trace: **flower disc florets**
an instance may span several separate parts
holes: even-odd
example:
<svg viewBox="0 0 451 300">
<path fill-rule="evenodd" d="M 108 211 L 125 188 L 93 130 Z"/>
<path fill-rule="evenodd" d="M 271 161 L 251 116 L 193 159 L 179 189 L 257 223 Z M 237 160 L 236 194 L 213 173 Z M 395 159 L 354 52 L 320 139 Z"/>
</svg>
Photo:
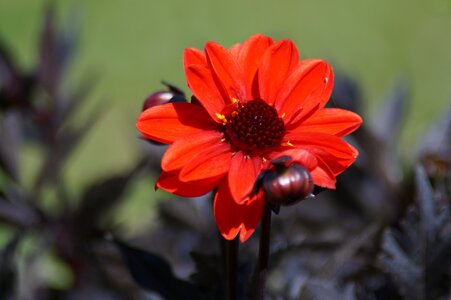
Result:
<svg viewBox="0 0 451 300">
<path fill-rule="evenodd" d="M 241 150 L 252 152 L 261 151 L 279 145 L 284 135 L 285 131 L 284 122 L 278 115 L 276 110 L 261 99 L 254 99 L 241 106 L 232 112 L 225 126 L 225 133 L 231 144 Z"/>
</svg>

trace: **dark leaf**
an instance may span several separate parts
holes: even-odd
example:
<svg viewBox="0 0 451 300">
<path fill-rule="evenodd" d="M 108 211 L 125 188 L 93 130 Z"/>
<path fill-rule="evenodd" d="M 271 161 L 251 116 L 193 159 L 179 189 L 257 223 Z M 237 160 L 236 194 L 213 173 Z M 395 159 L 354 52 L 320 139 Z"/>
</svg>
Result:
<svg viewBox="0 0 451 300">
<path fill-rule="evenodd" d="M 421 143 L 419 151 L 419 158 L 427 176 L 431 179 L 432 183 L 436 190 L 437 197 L 442 198 L 443 202 L 447 200 L 447 195 L 451 195 L 451 109 L 448 109 L 445 113 L 428 131 Z"/>
<path fill-rule="evenodd" d="M 451 159 L 451 106 L 440 118 L 435 124 L 433 124 L 426 134 L 425 134 L 420 146 L 420 155 L 425 155 L 431 153 L 436 153 L 441 154 L 447 158 L 448 160 Z"/>
<path fill-rule="evenodd" d="M 221 262 L 221 258 L 216 255 L 205 255 L 195 252 L 191 252 L 191 256 L 195 264 L 196 268 L 196 272 L 191 275 L 192 280 L 200 287 L 204 293 L 207 293 L 216 299 L 222 294 L 224 294 L 224 290 L 223 269 Z"/>
<path fill-rule="evenodd" d="M 114 176 L 96 183 L 88 187 L 85 191 L 82 197 L 79 205 L 72 215 L 74 226 L 81 235 L 88 234 L 92 229 L 96 229 L 102 216 L 106 215 L 122 198 L 127 187 L 130 181 L 138 172 L 142 168 L 144 163 L 140 162 L 126 173 Z"/>
<path fill-rule="evenodd" d="M 38 218 L 37 214 L 32 208 L 28 206 L 28 203 L 11 203 L 4 199 L 0 195 L 0 221 L 13 225 L 21 227 L 24 226 L 28 226 L 36 222 Z"/>
<path fill-rule="evenodd" d="M 422 299 L 420 295 L 424 295 L 423 284 L 421 276 L 422 274 L 420 267 L 416 265 L 414 261 L 407 255 L 397 242 L 394 237 L 392 232 L 387 232 L 384 237 L 382 246 L 386 255 L 382 261 L 385 269 L 391 274 L 395 276 L 402 294 L 409 296 L 408 299 Z M 410 297 L 416 297 L 414 298 L 409 298 Z"/>
<path fill-rule="evenodd" d="M 24 230 L 19 230 L 6 245 L 2 250 L 0 254 L 0 299 L 10 299 L 13 295 L 14 289 L 15 275 L 14 257 L 17 246 L 21 240 L 24 234 Z"/>
<path fill-rule="evenodd" d="M 375 185 L 380 184 L 384 185 L 389 189 L 383 198 L 387 198 L 389 205 L 395 201 L 398 194 L 398 189 L 401 182 L 403 173 L 396 155 L 397 153 L 393 144 L 384 140 L 380 137 L 376 135 L 373 129 L 365 124 L 363 124 L 354 135 L 359 145 L 360 152 L 358 160 L 355 166 L 359 164 L 364 164 L 363 168 L 365 168 L 364 172 L 370 175 L 365 178 L 368 184 L 371 184 L 373 188 L 380 189 Z M 374 176 L 377 182 L 371 182 L 369 179 Z M 361 188 L 361 183 L 356 187 Z"/>
<path fill-rule="evenodd" d="M 35 187 L 41 186 L 45 183 L 54 182 L 57 180 L 66 160 L 93 126 L 95 122 L 99 119 L 100 111 L 96 111 L 80 126 L 77 128 L 68 128 L 59 132 L 55 137 L 50 137 L 56 140 L 47 143 L 48 148 L 46 157 L 41 167 L 35 182 Z"/>
<path fill-rule="evenodd" d="M 390 229 L 384 236 L 382 248 L 384 252 L 381 258 L 381 264 L 394 279 L 403 295 L 408 299 L 439 299 L 449 293 L 449 287 L 451 259 L 450 255 L 451 251 L 451 227 L 449 202 L 439 209 L 433 190 L 422 168 L 417 166 L 416 174 L 417 196 L 417 208 L 413 208 L 408 212 L 400 230 Z"/>
<path fill-rule="evenodd" d="M 81 106 L 88 98 L 87 95 L 92 89 L 97 80 L 96 81 L 97 76 L 93 75 L 87 77 L 82 83 L 78 84 L 77 89 L 70 94 L 65 97 L 60 97 L 61 100 L 59 104 L 58 111 L 56 114 L 58 119 L 56 122 L 56 127 L 61 127 L 65 121 L 67 121 Z"/>
<path fill-rule="evenodd" d="M 38 77 L 40 82 L 46 89 L 52 98 L 56 99 L 66 65 L 68 64 L 74 44 L 74 39 L 75 35 L 71 34 L 67 36 L 57 31 L 54 8 L 50 3 L 46 10 L 40 41 L 40 63 L 38 69 Z"/>
<path fill-rule="evenodd" d="M 60 76 L 60 67 L 58 61 L 57 37 L 56 27 L 53 7 L 47 6 L 43 23 L 40 41 L 40 61 L 38 69 L 38 75 L 39 81 L 48 91 L 52 98 L 56 96 L 56 89 L 59 85 L 61 77 Z"/>
<path fill-rule="evenodd" d="M 394 144 L 401 130 L 406 115 L 408 91 L 409 91 L 407 83 L 404 81 L 399 81 L 395 86 L 381 108 L 380 113 L 376 117 L 372 127 L 377 135 L 386 143 Z"/>
<path fill-rule="evenodd" d="M 166 86 L 170 91 L 178 95 L 183 96 L 185 95 L 183 91 L 179 88 L 174 85 L 171 84 L 166 81 L 162 81 L 162 84 Z"/>
<path fill-rule="evenodd" d="M 321 269 L 320 275 L 325 277 L 330 276 L 333 274 L 337 274 L 343 267 L 346 263 L 350 261 L 354 257 L 355 257 L 358 251 L 371 242 L 380 231 L 380 227 L 376 224 L 373 224 L 363 229 L 360 233 L 359 233 L 352 236 L 348 238 L 334 254 L 333 256 L 326 260 Z"/>
<path fill-rule="evenodd" d="M 4 86 L 8 86 L 12 84 L 16 81 L 19 76 L 13 59 L 9 51 L 5 45 L 3 44 L 1 40 L 0 41 L 0 83 Z"/>
<path fill-rule="evenodd" d="M 17 159 L 19 144 L 20 139 L 19 122 L 15 114 L 5 112 L 0 118 L 0 170 L 2 170 L 11 178 L 17 181 L 18 177 L 18 159 Z"/>
<path fill-rule="evenodd" d="M 396 155 L 398 138 L 406 115 L 408 87 L 406 83 L 400 82 L 394 87 L 389 96 L 380 109 L 380 113 L 374 120 L 370 127 L 367 121 L 354 135 L 358 141 L 362 149 L 359 159 L 365 161 L 372 173 L 375 173 L 376 177 L 382 179 L 389 189 L 388 193 L 388 197 L 396 198 L 399 192 L 398 187 L 402 180 L 403 173 Z M 387 201 L 389 205 L 395 201 L 400 201 L 397 199 Z"/>
<path fill-rule="evenodd" d="M 301 296 L 299 299 L 304 300 L 330 299 L 341 300 L 352 300 L 356 299 L 355 292 L 355 286 L 351 284 L 347 286 L 342 290 L 331 284 L 331 282 L 321 280 L 308 280 L 303 288 Z"/>
<path fill-rule="evenodd" d="M 35 76 L 32 74 L 25 74 L 21 72 L 16 65 L 11 55 L 5 45 L 4 46 L 0 40 L 0 109 L 6 109 L 11 107 L 26 106 L 30 103 L 31 93 L 35 83 Z"/>
<path fill-rule="evenodd" d="M 358 86 L 355 81 L 348 77 L 340 73 L 336 75 L 334 82 L 334 87 L 333 92 L 330 103 L 332 106 L 345 109 L 350 110 L 361 115 L 362 111 L 362 99 L 361 92 Z"/>
<path fill-rule="evenodd" d="M 196 287 L 190 283 L 179 279 L 174 275 L 168 262 L 161 257 L 155 254 L 129 246 L 118 239 L 114 238 L 113 240 L 121 252 L 128 266 L 130 272 L 134 280 L 142 287 L 147 290 L 155 292 L 161 295 L 165 300 L 194 299 L 192 300 L 202 299 Z"/>
<path fill-rule="evenodd" d="M 429 245 L 433 243 L 436 237 L 437 233 L 437 228 L 439 224 L 436 224 L 436 218 L 435 220 L 436 210 L 434 196 L 432 189 L 425 174 L 424 169 L 420 167 L 417 167 L 416 172 L 416 182 L 418 198 L 418 202 L 421 221 L 420 223 L 424 241 Z"/>
<path fill-rule="evenodd" d="M 210 225 L 213 220 L 211 213 L 211 207 L 208 201 L 212 196 L 208 194 L 200 197 L 205 198 L 195 202 L 182 201 L 182 202 L 167 201 L 159 203 L 158 208 L 160 217 L 165 224 L 164 226 L 169 228 L 174 227 L 182 228 L 191 230 L 194 229 L 199 233 L 204 232 L 210 232 Z"/>
</svg>

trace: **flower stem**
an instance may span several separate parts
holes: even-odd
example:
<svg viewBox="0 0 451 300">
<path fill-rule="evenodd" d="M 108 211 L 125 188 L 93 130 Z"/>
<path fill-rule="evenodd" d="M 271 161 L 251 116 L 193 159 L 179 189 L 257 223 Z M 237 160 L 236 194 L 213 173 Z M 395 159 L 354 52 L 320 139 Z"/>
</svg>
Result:
<svg viewBox="0 0 451 300">
<path fill-rule="evenodd" d="M 226 241 L 226 265 L 227 287 L 227 300 L 236 300 L 238 296 L 237 281 L 238 261 L 239 243 L 238 236 L 236 238 L 230 241 Z"/>
<path fill-rule="evenodd" d="M 255 289 L 254 300 L 263 300 L 264 298 L 265 289 L 268 267 L 269 262 L 270 242 L 270 238 L 271 216 L 272 212 L 270 206 L 266 203 L 265 205 L 261 223 L 261 231 L 259 248 L 259 252 L 258 263 L 255 275 Z"/>
</svg>

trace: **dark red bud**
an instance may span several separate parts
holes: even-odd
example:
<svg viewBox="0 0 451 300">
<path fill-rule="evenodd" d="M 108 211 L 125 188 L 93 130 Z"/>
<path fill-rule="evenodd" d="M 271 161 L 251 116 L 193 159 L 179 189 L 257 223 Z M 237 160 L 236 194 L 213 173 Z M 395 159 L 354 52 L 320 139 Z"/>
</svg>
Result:
<svg viewBox="0 0 451 300">
<path fill-rule="evenodd" d="M 294 163 L 288 166 L 279 165 L 274 167 L 275 168 L 266 171 L 262 179 L 262 187 L 268 202 L 274 205 L 292 205 L 308 197 L 313 191 L 314 185 L 312 177 L 309 171 L 304 166 Z"/>
<path fill-rule="evenodd" d="M 170 91 L 158 91 L 153 93 L 149 96 L 147 98 L 144 102 L 143 107 L 143 111 L 149 108 L 163 104 L 170 102 L 171 99 L 177 95 L 174 92 Z"/>
<path fill-rule="evenodd" d="M 201 105 L 200 101 L 193 95 L 191 98 L 191 103 L 197 105 Z"/>
</svg>

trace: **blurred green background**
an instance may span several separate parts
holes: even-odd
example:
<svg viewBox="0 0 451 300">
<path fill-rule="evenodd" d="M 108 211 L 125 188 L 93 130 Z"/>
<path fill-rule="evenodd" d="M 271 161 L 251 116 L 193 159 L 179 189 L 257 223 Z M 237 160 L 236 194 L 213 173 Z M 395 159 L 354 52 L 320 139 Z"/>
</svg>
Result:
<svg viewBox="0 0 451 300">
<path fill-rule="evenodd" d="M 79 20 L 81 31 L 77 55 L 67 82 L 74 87 L 86 75 L 99 74 L 99 79 L 84 111 L 89 111 L 99 105 L 106 110 L 95 128 L 82 143 L 66 167 L 72 193 L 79 193 L 78 188 L 93 179 L 124 168 L 136 160 L 141 143 L 134 126 L 144 98 L 153 91 L 162 88 L 160 80 L 166 80 L 187 90 L 182 67 L 182 52 L 185 47 L 202 47 L 207 40 L 217 41 L 226 46 L 243 41 L 251 35 L 258 32 L 270 35 L 277 39 L 290 38 L 298 45 L 302 57 L 319 57 L 329 60 L 336 70 L 351 76 L 361 84 L 366 102 L 365 111 L 370 115 L 377 110 L 379 102 L 399 77 L 409 80 L 411 91 L 411 104 L 405 131 L 400 142 L 402 153 L 410 160 L 415 154 L 414 147 L 431 122 L 449 107 L 451 92 L 451 2 L 446 0 L 425 0 L 377 1 L 345 0 L 338 1 L 310 0 L 271 1 L 267 0 L 241 1 L 237 0 L 219 1 L 194 0 L 190 1 L 96 0 L 56 1 L 60 24 L 65 25 L 72 18 Z M 26 0 L 0 0 L 0 36 L 13 51 L 24 68 L 31 67 L 46 1 Z M 136 197 L 142 205 L 154 190 L 152 180 L 137 184 L 135 192 L 148 197 Z M 39 163 L 34 154 L 23 157 L 25 168 L 32 168 Z M 145 219 L 151 208 L 142 210 L 139 203 L 130 208 Z"/>
</svg>

